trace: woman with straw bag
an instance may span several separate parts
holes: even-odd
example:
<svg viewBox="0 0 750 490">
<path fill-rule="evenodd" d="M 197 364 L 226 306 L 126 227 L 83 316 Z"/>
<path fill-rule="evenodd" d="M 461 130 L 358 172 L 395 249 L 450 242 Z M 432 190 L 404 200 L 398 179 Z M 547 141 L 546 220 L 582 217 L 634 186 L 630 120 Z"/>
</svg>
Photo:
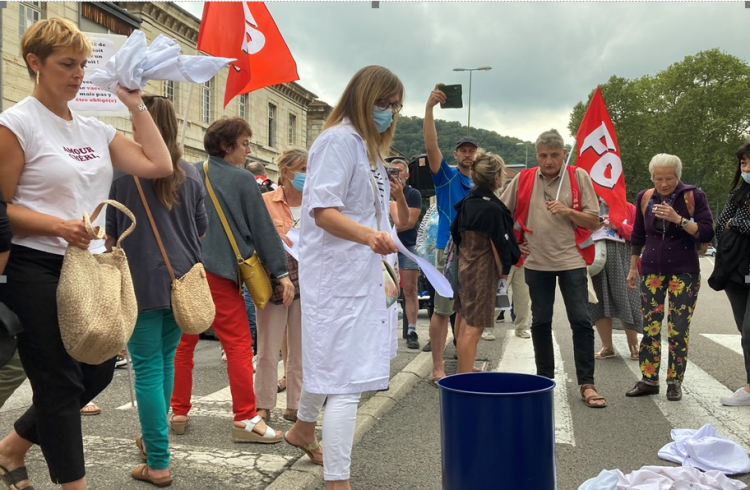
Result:
<svg viewBox="0 0 750 490">
<path fill-rule="evenodd" d="M 18 315 L 25 330 L 19 337 L 19 353 L 33 390 L 33 406 L 16 421 L 13 431 L 0 442 L 0 474 L 11 489 L 28 487 L 24 458 L 32 444 L 39 444 L 47 462 L 51 480 L 66 490 L 86 489 L 80 409 L 110 383 L 114 368 L 115 357 L 97 366 L 75 361 L 66 350 L 61 336 L 56 305 L 57 288 L 66 248 L 73 246 L 97 254 L 105 251 L 104 240 L 91 240 L 81 217 L 107 199 L 114 168 L 146 178 L 160 178 L 171 174 L 172 166 L 169 152 L 141 98 L 140 91 L 129 92 L 118 86 L 117 95 L 132 113 L 132 123 L 139 134 L 140 144 L 117 133 L 114 128 L 93 118 L 81 117 L 68 109 L 68 102 L 75 98 L 83 81 L 85 64 L 92 51 L 90 41 L 72 22 L 58 17 L 39 21 L 26 29 L 21 40 L 21 51 L 29 73 L 36 82 L 33 93 L 0 115 L 0 154 L 4 155 L 0 169 L 0 186 L 7 202 L 14 238 L 6 271 L 8 285 L 0 289 L 0 298 Z"/>
<path fill-rule="evenodd" d="M 143 96 L 144 102 L 157 125 L 171 154 L 174 169 L 172 175 L 159 179 L 138 179 L 122 172 L 116 173 L 109 197 L 122 203 L 133 212 L 139 225 L 124 246 L 129 260 L 139 311 L 134 331 L 128 343 L 135 373 L 135 388 L 141 431 L 136 443 L 147 462 L 139 465 L 132 472 L 133 478 L 163 484 L 170 482 L 167 415 L 174 377 L 174 355 L 182 333 L 178 305 L 172 301 L 172 276 L 181 278 L 193 270 L 205 279 L 202 263 L 201 239 L 207 230 L 207 219 L 204 204 L 204 189 L 196 169 L 182 158 L 178 142 L 178 125 L 174 107 L 168 99 L 158 96 Z M 131 221 L 111 207 L 107 209 L 107 235 L 112 241 L 125 231 Z M 210 309 L 196 298 L 192 307 L 209 310 L 214 306 L 205 282 Z M 193 294 L 200 294 L 200 290 L 194 286 Z M 204 326 L 210 327 L 211 317 Z M 133 133 L 138 142 L 138 131 Z"/>
</svg>

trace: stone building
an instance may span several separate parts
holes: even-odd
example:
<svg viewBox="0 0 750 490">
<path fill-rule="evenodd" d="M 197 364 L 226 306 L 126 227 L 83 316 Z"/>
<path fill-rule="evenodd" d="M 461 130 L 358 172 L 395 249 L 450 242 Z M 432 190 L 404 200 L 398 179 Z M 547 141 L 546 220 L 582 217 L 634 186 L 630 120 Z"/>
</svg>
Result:
<svg viewBox="0 0 750 490">
<path fill-rule="evenodd" d="M 275 161 L 282 151 L 290 147 L 309 147 L 324 119 L 330 112 L 330 106 L 317 100 L 314 94 L 295 82 L 268 87 L 235 97 L 226 107 L 222 108 L 228 71 L 226 67 L 211 80 L 203 85 L 165 81 L 150 81 L 143 91 L 148 94 L 164 95 L 174 102 L 181 128 L 185 113 L 189 110 L 185 134 L 184 153 L 187 161 L 197 161 L 206 157 L 202 143 L 206 128 L 213 121 L 224 116 L 239 116 L 248 120 L 253 130 L 251 158 L 267 166 L 269 178 L 276 179 L 278 175 Z M 38 20 L 51 17 L 63 17 L 73 21 L 85 32 L 129 35 L 135 28 L 143 31 L 149 43 L 162 33 L 173 39 L 181 46 L 183 54 L 196 54 L 196 44 L 200 20 L 171 2 L 41 2 L 23 1 L 7 3 L 5 8 L 0 9 L 0 110 L 6 109 L 31 93 L 34 87 L 20 53 L 20 39 L 25 29 Z M 129 119 L 121 117 L 102 117 L 124 134 L 131 132 Z M 313 119 L 308 122 L 308 113 L 312 103 L 314 111 Z"/>
</svg>

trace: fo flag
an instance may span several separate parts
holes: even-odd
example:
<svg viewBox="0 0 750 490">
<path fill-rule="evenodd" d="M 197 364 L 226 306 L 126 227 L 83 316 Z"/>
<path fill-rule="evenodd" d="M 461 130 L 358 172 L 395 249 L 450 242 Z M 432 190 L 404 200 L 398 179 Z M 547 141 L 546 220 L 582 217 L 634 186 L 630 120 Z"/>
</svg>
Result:
<svg viewBox="0 0 750 490">
<path fill-rule="evenodd" d="M 625 183 L 619 148 L 617 142 L 613 124 L 607 110 L 599 88 L 597 87 L 584 116 L 575 137 L 579 145 L 576 166 L 585 169 L 591 176 L 597 195 L 604 199 L 609 207 L 609 219 L 614 228 L 619 228 L 627 216 L 627 206 Z"/>
<path fill-rule="evenodd" d="M 234 96 L 268 86 L 298 80 L 297 67 L 291 53 L 268 10 L 263 2 L 205 2 L 198 36 L 197 49 L 214 56 L 235 58 L 237 60 L 230 64 L 224 102 L 224 108 Z"/>
</svg>

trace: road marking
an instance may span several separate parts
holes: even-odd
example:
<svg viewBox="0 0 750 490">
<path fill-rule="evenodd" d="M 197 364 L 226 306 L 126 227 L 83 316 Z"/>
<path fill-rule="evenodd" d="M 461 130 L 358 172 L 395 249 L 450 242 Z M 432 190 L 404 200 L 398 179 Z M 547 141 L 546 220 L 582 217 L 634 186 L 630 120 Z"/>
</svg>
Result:
<svg viewBox="0 0 750 490">
<path fill-rule="evenodd" d="M 555 424 L 555 436 L 557 444 L 568 444 L 575 446 L 571 411 L 567 396 L 567 379 L 559 346 L 553 332 L 553 344 L 555 363 L 555 376 L 556 386 L 554 392 Z M 495 371 L 500 372 L 514 372 L 526 374 L 536 374 L 536 369 L 532 339 L 523 339 L 515 336 L 515 330 L 509 330 L 501 359 Z"/>
<path fill-rule="evenodd" d="M 649 397 L 675 428 L 686 428 L 697 429 L 710 422 L 722 436 L 727 437 L 744 446 L 746 450 L 750 447 L 750 434 L 747 430 L 750 425 L 750 411 L 745 407 L 727 407 L 720 404 L 720 397 L 731 396 L 733 392 L 694 363 L 690 363 L 687 367 L 686 378 L 682 386 L 683 398 L 678 402 L 670 402 L 665 397 L 666 379 L 662 380 L 662 390 L 660 394 Z M 622 334 L 613 334 L 613 342 L 618 352 L 629 352 L 626 336 Z M 637 380 L 642 378 L 638 363 L 627 362 L 626 364 L 635 375 Z M 666 358 L 668 351 L 668 346 L 665 340 L 662 346 L 662 353 Z M 662 364 L 660 374 L 665 379 L 666 367 Z"/>
<path fill-rule="evenodd" d="M 741 344 L 741 334 L 706 334 L 704 333 L 700 335 L 714 342 L 735 352 L 741 356 L 745 357 L 744 356 Z"/>
</svg>

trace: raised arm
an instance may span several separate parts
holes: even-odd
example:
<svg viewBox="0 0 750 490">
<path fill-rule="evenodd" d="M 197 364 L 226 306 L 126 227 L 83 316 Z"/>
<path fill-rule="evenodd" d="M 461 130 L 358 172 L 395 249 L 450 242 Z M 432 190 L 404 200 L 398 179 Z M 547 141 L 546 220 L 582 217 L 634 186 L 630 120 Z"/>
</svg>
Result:
<svg viewBox="0 0 750 490">
<path fill-rule="evenodd" d="M 439 147 L 433 112 L 434 106 L 438 104 L 446 102 L 446 94 L 439 89 L 444 84 L 437 84 L 432 92 L 431 92 L 427 102 L 425 116 L 423 126 L 424 142 L 430 169 L 433 174 L 437 174 L 440 168 L 443 157 Z"/>
</svg>

